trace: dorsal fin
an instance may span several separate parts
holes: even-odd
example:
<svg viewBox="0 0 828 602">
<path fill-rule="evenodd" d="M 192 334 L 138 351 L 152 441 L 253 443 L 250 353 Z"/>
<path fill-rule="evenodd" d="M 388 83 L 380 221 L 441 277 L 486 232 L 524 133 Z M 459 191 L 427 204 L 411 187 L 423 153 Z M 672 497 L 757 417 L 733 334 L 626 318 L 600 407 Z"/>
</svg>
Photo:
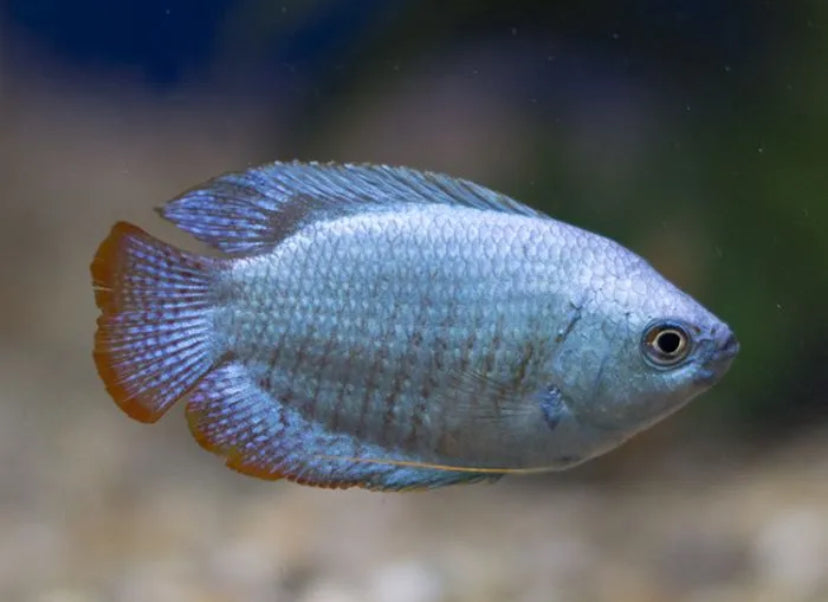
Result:
<svg viewBox="0 0 828 602">
<path fill-rule="evenodd" d="M 217 177 L 182 194 L 159 209 L 161 215 L 200 240 L 224 252 L 232 254 L 248 254 L 266 250 L 311 222 L 333 219 L 365 211 L 390 210 L 404 205 L 444 204 L 537 217 L 542 215 L 515 200 L 469 181 L 431 172 L 381 165 L 326 164 L 293 162 L 289 163 L 276 162 L 271 164 Z"/>
</svg>

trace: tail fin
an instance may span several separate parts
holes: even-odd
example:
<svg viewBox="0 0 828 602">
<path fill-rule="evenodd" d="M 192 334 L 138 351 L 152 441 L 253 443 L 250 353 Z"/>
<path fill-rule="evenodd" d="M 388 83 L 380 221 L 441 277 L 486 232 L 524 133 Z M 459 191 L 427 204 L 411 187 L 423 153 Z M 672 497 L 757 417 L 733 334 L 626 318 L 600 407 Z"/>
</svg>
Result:
<svg viewBox="0 0 828 602">
<path fill-rule="evenodd" d="M 211 333 L 213 307 L 211 281 L 219 260 L 203 257 L 180 251 L 157 240 L 131 224 L 118 222 L 100 246 L 91 265 L 96 302 L 102 313 L 98 319 L 93 356 L 100 376 L 113 399 L 131 417 L 142 422 L 153 422 L 159 419 L 174 402 L 192 388 L 211 367 L 213 360 Z"/>
</svg>

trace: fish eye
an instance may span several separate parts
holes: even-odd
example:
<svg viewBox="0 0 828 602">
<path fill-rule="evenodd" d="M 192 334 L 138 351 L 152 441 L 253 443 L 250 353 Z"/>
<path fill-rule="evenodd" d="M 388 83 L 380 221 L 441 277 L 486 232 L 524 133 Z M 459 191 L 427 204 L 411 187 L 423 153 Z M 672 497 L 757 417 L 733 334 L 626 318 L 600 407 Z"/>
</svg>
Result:
<svg viewBox="0 0 828 602">
<path fill-rule="evenodd" d="M 687 330 L 681 325 L 673 321 L 667 322 L 662 321 L 650 325 L 645 331 L 642 340 L 642 351 L 646 359 L 657 366 L 662 367 L 674 366 L 686 358 L 691 348 L 691 340 Z"/>
</svg>

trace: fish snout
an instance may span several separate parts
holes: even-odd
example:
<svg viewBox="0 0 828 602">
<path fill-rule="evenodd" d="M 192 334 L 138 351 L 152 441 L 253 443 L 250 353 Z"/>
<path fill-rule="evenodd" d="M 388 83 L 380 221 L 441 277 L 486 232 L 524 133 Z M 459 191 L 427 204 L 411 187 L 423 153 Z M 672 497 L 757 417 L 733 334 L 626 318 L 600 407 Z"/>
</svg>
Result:
<svg viewBox="0 0 828 602">
<path fill-rule="evenodd" d="M 695 378 L 698 383 L 709 386 L 716 382 L 729 368 L 740 347 L 738 340 L 735 334 L 727 327 L 723 332 L 715 333 L 712 340 L 708 339 L 708 358 L 699 368 Z"/>
<path fill-rule="evenodd" d="M 731 359 L 736 356 L 739 351 L 740 347 L 738 340 L 733 332 L 728 330 L 728 335 L 720 345 L 716 351 L 716 357 L 723 359 Z"/>
<path fill-rule="evenodd" d="M 708 365 L 719 376 L 725 373 L 728 369 L 732 361 L 739 351 L 740 345 L 735 335 L 729 328 L 725 327 L 723 331 L 716 334 L 712 341 L 713 345 L 709 356 Z"/>
</svg>

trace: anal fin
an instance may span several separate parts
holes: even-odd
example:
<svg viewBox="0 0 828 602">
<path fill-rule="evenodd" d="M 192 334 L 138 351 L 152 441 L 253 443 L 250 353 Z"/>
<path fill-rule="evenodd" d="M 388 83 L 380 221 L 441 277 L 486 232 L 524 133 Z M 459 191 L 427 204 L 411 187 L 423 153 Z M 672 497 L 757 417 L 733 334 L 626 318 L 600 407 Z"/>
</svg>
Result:
<svg viewBox="0 0 828 602">
<path fill-rule="evenodd" d="M 407 457 L 358 440 L 348 434 L 326 431 L 321 424 L 307 420 L 295 409 L 275 399 L 255 382 L 244 365 L 237 361 L 229 361 L 208 373 L 191 393 L 187 408 L 188 422 L 195 438 L 206 449 L 224 457 L 228 466 L 246 474 L 270 480 L 284 478 L 303 484 L 332 488 L 362 487 L 381 490 L 396 490 L 437 487 L 455 483 L 492 479 L 491 475 L 409 465 Z"/>
</svg>

